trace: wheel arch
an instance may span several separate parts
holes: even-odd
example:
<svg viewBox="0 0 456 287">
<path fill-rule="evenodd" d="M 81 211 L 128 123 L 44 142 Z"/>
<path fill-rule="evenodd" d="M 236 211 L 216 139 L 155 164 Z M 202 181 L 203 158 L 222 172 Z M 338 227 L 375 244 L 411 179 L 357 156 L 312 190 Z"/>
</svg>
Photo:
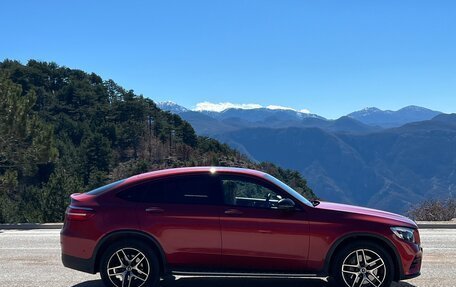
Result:
<svg viewBox="0 0 456 287">
<path fill-rule="evenodd" d="M 393 280 L 398 281 L 401 277 L 403 273 L 403 269 L 400 255 L 392 243 L 387 239 L 379 235 L 374 234 L 370 233 L 352 233 L 343 236 L 336 241 L 331 247 L 326 256 L 325 261 L 324 274 L 330 274 L 330 270 L 335 256 L 339 250 L 352 243 L 356 241 L 368 241 L 376 244 L 380 246 L 385 249 L 391 257 L 393 263 L 394 275 Z"/>
<path fill-rule="evenodd" d="M 158 240 L 151 235 L 147 233 L 141 231 L 133 230 L 119 230 L 110 233 L 104 236 L 99 242 L 95 248 L 93 258 L 93 267 L 94 273 L 100 272 L 100 262 L 104 251 L 113 243 L 120 240 L 137 240 L 143 242 L 147 244 L 152 247 L 153 252 L 157 255 L 160 267 L 160 275 L 164 276 L 169 273 L 169 270 L 165 254 Z"/>
</svg>

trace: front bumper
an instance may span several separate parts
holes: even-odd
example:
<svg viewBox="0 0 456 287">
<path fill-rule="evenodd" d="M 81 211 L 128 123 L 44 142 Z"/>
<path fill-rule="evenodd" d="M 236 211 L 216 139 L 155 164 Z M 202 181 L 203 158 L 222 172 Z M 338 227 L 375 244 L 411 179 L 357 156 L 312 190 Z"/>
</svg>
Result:
<svg viewBox="0 0 456 287">
<path fill-rule="evenodd" d="M 413 259 L 408 265 L 403 267 L 408 267 L 403 271 L 406 271 L 402 274 L 401 275 L 400 280 L 405 280 L 413 278 L 420 276 L 421 272 L 421 266 L 422 262 L 423 250 L 420 246 L 418 250 L 415 255 Z"/>
</svg>

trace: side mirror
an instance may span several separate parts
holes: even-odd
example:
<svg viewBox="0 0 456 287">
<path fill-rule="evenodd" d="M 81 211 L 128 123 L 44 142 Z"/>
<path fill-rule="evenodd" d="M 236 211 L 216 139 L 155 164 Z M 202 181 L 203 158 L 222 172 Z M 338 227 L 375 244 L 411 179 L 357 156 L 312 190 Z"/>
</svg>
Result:
<svg viewBox="0 0 456 287">
<path fill-rule="evenodd" d="M 295 209 L 295 205 L 294 201 L 288 198 L 280 199 L 277 205 L 277 208 L 280 210 L 290 211 Z"/>
</svg>

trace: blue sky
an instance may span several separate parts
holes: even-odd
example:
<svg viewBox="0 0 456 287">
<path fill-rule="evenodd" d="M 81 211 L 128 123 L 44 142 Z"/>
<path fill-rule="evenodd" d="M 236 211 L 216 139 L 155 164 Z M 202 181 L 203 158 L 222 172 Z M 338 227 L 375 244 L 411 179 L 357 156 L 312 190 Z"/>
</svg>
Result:
<svg viewBox="0 0 456 287">
<path fill-rule="evenodd" d="M 380 1 L 270 0 L 148 1 L 47 1 L 8 0 L 0 3 L 1 18 L 0 59 L 15 59 L 25 63 L 29 59 L 55 62 L 61 65 L 96 73 L 107 79 L 111 78 L 126 88 L 158 101 L 170 100 L 191 108 L 203 101 L 285 106 L 297 109 L 306 109 L 326 117 L 334 118 L 368 106 L 374 106 L 384 109 L 396 109 L 413 104 L 448 112 L 456 112 L 456 1 L 384 0 Z"/>
</svg>

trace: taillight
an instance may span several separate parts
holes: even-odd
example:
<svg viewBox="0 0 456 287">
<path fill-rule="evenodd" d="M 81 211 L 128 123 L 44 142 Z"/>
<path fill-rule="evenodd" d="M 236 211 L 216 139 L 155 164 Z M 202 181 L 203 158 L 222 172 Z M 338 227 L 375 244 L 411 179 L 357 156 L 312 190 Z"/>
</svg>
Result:
<svg viewBox="0 0 456 287">
<path fill-rule="evenodd" d="M 87 220 L 95 215 L 95 211 L 92 208 L 82 207 L 69 206 L 66 211 L 66 218 L 67 220 L 78 221 L 82 221 Z"/>
</svg>

